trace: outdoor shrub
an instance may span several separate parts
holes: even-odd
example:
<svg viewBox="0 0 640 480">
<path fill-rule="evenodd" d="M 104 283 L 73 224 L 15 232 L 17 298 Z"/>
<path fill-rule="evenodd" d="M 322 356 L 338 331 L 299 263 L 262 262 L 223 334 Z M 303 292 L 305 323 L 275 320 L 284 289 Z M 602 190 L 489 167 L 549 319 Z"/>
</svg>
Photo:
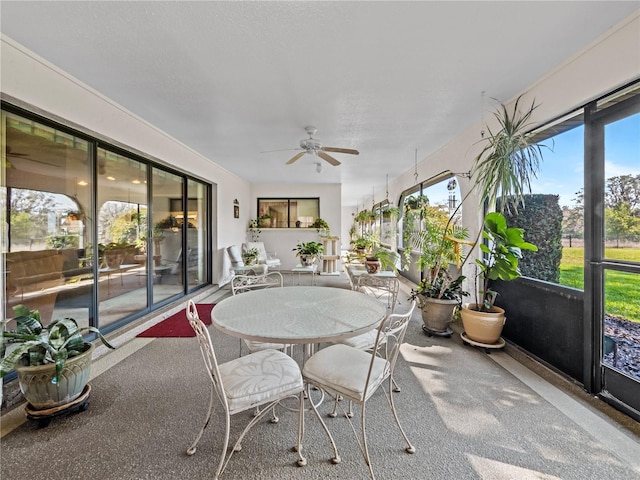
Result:
<svg viewBox="0 0 640 480">
<path fill-rule="evenodd" d="M 517 214 L 513 212 L 506 212 L 505 216 L 509 226 L 525 229 L 525 240 L 537 246 L 538 252 L 525 251 L 519 265 L 522 275 L 559 284 L 560 272 L 560 264 L 562 256 L 562 211 L 559 205 L 559 195 L 532 194 L 526 195 L 524 207 L 519 206 Z"/>
</svg>

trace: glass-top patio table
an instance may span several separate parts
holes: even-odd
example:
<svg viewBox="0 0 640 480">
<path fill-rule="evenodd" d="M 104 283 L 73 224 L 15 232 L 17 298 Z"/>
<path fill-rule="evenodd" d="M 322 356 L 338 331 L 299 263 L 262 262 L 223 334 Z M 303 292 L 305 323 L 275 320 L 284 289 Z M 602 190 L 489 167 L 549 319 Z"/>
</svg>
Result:
<svg viewBox="0 0 640 480">
<path fill-rule="evenodd" d="M 224 299 L 213 308 L 211 315 L 213 325 L 218 329 L 232 336 L 254 341 L 289 344 L 304 344 L 328 342 L 346 338 L 370 331 L 378 325 L 387 313 L 385 305 L 376 299 L 360 292 L 340 288 L 309 286 L 293 286 L 252 291 Z"/>
</svg>

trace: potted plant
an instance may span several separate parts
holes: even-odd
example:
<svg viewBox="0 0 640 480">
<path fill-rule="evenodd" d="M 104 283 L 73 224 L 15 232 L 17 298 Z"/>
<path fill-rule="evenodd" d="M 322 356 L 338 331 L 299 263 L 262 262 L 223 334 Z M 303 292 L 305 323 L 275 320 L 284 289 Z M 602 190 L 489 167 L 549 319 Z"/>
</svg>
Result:
<svg viewBox="0 0 640 480">
<path fill-rule="evenodd" d="M 375 239 L 372 234 L 366 233 L 365 234 L 356 238 L 352 243 L 353 247 L 360 255 L 364 255 L 367 251 L 371 251 L 375 243 Z"/>
<path fill-rule="evenodd" d="M 265 214 L 259 216 L 257 220 L 260 227 L 267 228 L 272 226 L 272 218 L 273 218 L 270 214 L 266 213 L 263 213 Z"/>
<path fill-rule="evenodd" d="M 311 266 L 314 262 L 317 257 L 324 252 L 324 247 L 322 243 L 317 242 L 313 241 L 307 242 L 299 242 L 296 246 L 292 251 L 296 251 L 296 257 L 300 257 L 301 265 L 304 266 Z"/>
<path fill-rule="evenodd" d="M 247 250 L 246 252 L 242 253 L 243 261 L 246 266 L 249 266 L 257 264 L 259 255 L 259 253 L 258 249 L 254 247 Z"/>
<path fill-rule="evenodd" d="M 461 259 L 460 244 L 467 243 L 468 231 L 461 227 L 453 226 L 443 218 L 439 218 L 435 213 L 424 218 L 425 227 L 421 232 L 422 251 L 417 263 L 419 271 L 423 272 L 423 277 L 416 289 L 411 291 L 410 299 L 416 299 L 422 311 L 423 330 L 429 335 L 449 336 L 453 333 L 449 326 L 452 321 L 456 308 L 461 305 L 462 297 L 469 294 L 463 290 L 462 284 L 465 278 L 460 272 Z"/>
<path fill-rule="evenodd" d="M 3 322 L 0 340 L 0 353 L 2 357 L 0 364 L 0 378 L 16 369 L 21 390 L 25 398 L 35 410 L 49 409 L 72 402 L 81 395 L 89 378 L 93 345 L 83 340 L 82 333 L 88 331 L 97 333 L 103 344 L 109 348 L 113 348 L 95 327 L 79 327 L 74 319 L 55 320 L 46 326 L 42 326 L 39 311 L 30 309 L 23 305 L 14 306 L 16 328 L 4 331 L 8 320 Z"/>
<path fill-rule="evenodd" d="M 321 236 L 329 236 L 330 234 L 330 229 L 329 225 L 325 220 L 321 218 L 317 218 L 309 227 L 312 228 L 316 228 Z"/>
<path fill-rule="evenodd" d="M 505 320 L 505 313 L 503 309 L 494 305 L 497 293 L 490 288 L 489 282 L 493 280 L 511 281 L 522 276 L 518 267 L 519 261 L 522 257 L 522 250 L 537 251 L 537 246 L 524 241 L 524 229 L 508 227 L 504 215 L 498 212 L 493 212 L 486 215 L 482 235 L 487 243 L 480 243 L 480 250 L 485 254 L 482 258 L 476 259 L 478 270 L 477 278 L 480 287 L 476 289 L 476 302 L 464 305 L 461 314 L 466 336 L 473 341 L 484 344 L 495 344 L 499 340 Z"/>
<path fill-rule="evenodd" d="M 521 96 L 516 99 L 511 110 L 502 103 L 494 114 L 499 127 L 496 131 L 486 127 L 487 134 L 480 141 L 486 143 L 475 159 L 472 171 L 476 189 L 480 192 L 481 205 L 487 204 L 493 208 L 500 197 L 500 211 L 486 214 L 481 234 L 486 243 L 478 242 L 484 257 L 476 259 L 478 271 L 476 276 L 478 301 L 461 306 L 461 315 L 465 331 L 463 337 L 486 346 L 498 344 L 505 319 L 504 310 L 494 305 L 496 293 L 490 289 L 489 281 L 496 280 L 510 281 L 520 277 L 518 262 L 524 250 L 536 251 L 537 247 L 525 241 L 523 229 L 509 228 L 501 212 L 507 210 L 517 211 L 518 205 L 524 205 L 524 195 L 531 192 L 531 181 L 537 174 L 542 157 L 542 149 L 547 146 L 536 143 L 533 136 L 529 131 L 531 115 L 537 106 L 534 101 L 523 113 L 519 108 Z"/>
<path fill-rule="evenodd" d="M 383 218 L 389 219 L 390 218 L 398 218 L 400 213 L 399 208 L 395 207 L 393 207 L 387 204 L 383 207 L 381 211 Z"/>
<path fill-rule="evenodd" d="M 397 264 L 398 257 L 396 253 L 381 246 L 376 246 L 365 258 L 365 266 L 369 274 L 375 273 L 379 270 L 390 270 L 397 271 Z"/>
</svg>

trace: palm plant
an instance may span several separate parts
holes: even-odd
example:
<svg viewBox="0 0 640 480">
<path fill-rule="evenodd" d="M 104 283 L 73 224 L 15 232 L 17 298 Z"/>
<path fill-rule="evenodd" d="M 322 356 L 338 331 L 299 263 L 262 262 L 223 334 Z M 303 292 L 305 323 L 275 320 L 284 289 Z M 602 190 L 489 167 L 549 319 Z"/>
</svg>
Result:
<svg viewBox="0 0 640 480">
<path fill-rule="evenodd" d="M 476 187 L 480 189 L 481 202 L 488 201 L 490 206 L 494 206 L 498 197 L 502 196 L 503 200 L 500 205 L 501 211 L 508 211 L 512 208 L 516 211 L 519 203 L 523 203 L 523 196 L 531 191 L 531 180 L 537 177 L 542 156 L 542 148 L 549 148 L 543 144 L 536 143 L 534 135 L 527 130 L 531 127 L 530 119 L 537 106 L 534 100 L 529 108 L 523 112 L 518 109 L 522 94 L 516 100 L 511 111 L 503 104 L 494 112 L 494 116 L 498 123 L 498 130 L 493 130 L 487 125 L 487 135 L 480 141 L 485 143 L 483 149 L 476 157 L 472 171 Z"/>
</svg>

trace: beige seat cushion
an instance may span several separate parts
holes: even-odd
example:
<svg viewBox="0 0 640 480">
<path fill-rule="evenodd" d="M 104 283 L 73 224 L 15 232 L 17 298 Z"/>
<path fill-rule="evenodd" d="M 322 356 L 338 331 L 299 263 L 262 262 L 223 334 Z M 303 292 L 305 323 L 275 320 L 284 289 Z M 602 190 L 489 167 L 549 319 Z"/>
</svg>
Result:
<svg viewBox="0 0 640 480">
<path fill-rule="evenodd" d="M 302 374 L 304 378 L 321 388 L 325 387 L 342 394 L 349 398 L 359 401 L 365 401 L 364 394 L 367 375 L 372 357 L 370 353 L 356 348 L 341 344 L 336 344 L 320 350 L 305 362 Z M 387 370 L 387 360 L 376 356 L 373 365 L 368 396 L 374 393 L 376 389 L 385 378 Z"/>
</svg>

